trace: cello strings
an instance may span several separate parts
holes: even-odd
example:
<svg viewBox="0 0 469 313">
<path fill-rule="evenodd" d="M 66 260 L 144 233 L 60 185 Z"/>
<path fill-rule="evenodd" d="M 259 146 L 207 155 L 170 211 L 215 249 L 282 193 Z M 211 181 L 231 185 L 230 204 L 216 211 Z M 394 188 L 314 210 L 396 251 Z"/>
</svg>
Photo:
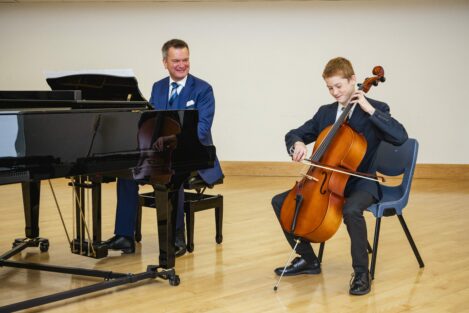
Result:
<svg viewBox="0 0 469 313">
<path fill-rule="evenodd" d="M 310 158 L 306 158 L 310 161 L 314 161 L 318 162 L 325 152 L 340 127 L 346 119 L 350 112 L 353 105 L 350 101 L 338 119 L 329 130 L 323 141 L 316 150 L 312 154 Z M 318 181 L 312 176 L 308 174 L 315 166 L 309 163 L 302 162 L 308 166 L 304 166 L 300 172 L 300 176 L 304 179 L 305 178 Z M 358 89 L 361 90 L 361 85 Z"/>
<path fill-rule="evenodd" d="M 319 161 L 319 160 L 323 155 L 329 146 L 332 140 L 337 132 L 339 128 L 345 120 L 349 113 L 353 105 L 349 102 L 337 121 L 336 121 L 328 132 L 323 141 L 312 157 L 310 161 Z"/>
</svg>

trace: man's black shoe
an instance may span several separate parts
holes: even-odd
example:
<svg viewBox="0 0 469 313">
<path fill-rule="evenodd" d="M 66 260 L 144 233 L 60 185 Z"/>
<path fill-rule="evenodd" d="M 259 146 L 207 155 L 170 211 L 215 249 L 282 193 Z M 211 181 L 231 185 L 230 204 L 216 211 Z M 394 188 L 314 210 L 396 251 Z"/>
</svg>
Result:
<svg viewBox="0 0 469 313">
<path fill-rule="evenodd" d="M 134 253 L 135 251 L 135 243 L 133 239 L 129 237 L 117 235 L 104 242 L 108 249 L 115 250 L 120 250 L 124 253 L 127 254 Z"/>
<path fill-rule="evenodd" d="M 321 273 L 320 262 L 316 260 L 310 263 L 304 259 L 300 257 L 296 257 L 289 266 L 287 266 L 283 275 L 286 276 L 291 276 L 303 274 L 317 274 Z M 274 270 L 275 274 L 279 276 L 283 273 L 284 267 L 279 267 Z"/>
<path fill-rule="evenodd" d="M 183 228 L 182 231 L 178 230 L 177 232 L 176 230 L 175 243 L 175 256 L 177 257 L 181 256 L 185 254 L 187 250 L 185 239 L 185 232 Z"/>
<path fill-rule="evenodd" d="M 371 286 L 371 281 L 369 272 L 357 272 L 352 274 L 352 278 L 350 284 L 350 288 L 349 293 L 352 295 L 364 295 L 370 292 Z"/>
</svg>

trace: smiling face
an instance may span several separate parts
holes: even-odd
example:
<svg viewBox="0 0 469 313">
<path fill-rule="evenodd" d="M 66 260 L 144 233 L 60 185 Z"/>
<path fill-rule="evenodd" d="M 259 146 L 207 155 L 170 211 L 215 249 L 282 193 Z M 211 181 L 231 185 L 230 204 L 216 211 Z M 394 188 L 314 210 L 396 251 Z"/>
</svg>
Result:
<svg viewBox="0 0 469 313">
<path fill-rule="evenodd" d="M 330 94 L 342 105 L 347 105 L 351 97 L 355 90 L 356 79 L 354 74 L 350 79 L 345 78 L 340 75 L 335 75 L 330 77 L 324 78 L 325 82 Z"/>
<path fill-rule="evenodd" d="M 168 70 L 169 74 L 174 81 L 179 81 L 185 78 L 188 74 L 190 69 L 189 52 L 188 48 L 176 48 L 172 47 L 168 49 L 166 57 L 163 59 L 163 63 L 166 69 Z"/>
<path fill-rule="evenodd" d="M 353 67 L 350 61 L 342 57 L 337 57 L 332 59 L 327 63 L 325 67 L 322 75 L 330 94 L 342 105 L 347 105 L 352 95 L 355 90 L 356 79 Z"/>
</svg>

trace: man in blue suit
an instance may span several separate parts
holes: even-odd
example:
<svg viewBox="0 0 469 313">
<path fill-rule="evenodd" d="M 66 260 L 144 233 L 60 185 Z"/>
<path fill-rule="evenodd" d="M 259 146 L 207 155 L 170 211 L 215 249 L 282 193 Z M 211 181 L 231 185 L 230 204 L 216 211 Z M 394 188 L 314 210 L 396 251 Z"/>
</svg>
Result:
<svg viewBox="0 0 469 313">
<path fill-rule="evenodd" d="M 330 104 L 321 106 L 316 114 L 299 128 L 290 131 L 285 135 L 286 147 L 293 160 L 299 162 L 307 157 L 307 150 L 306 145 L 314 142 L 325 128 L 335 123 L 348 103 L 354 104 L 350 114 L 348 123 L 351 128 L 366 138 L 367 144 L 366 153 L 356 171 L 375 174 L 374 160 L 376 156 L 377 149 L 381 141 L 385 141 L 395 145 L 402 145 L 408 138 L 405 128 L 398 121 L 391 117 L 388 104 L 365 97 L 363 91 L 355 89 L 356 79 L 352 65 L 347 59 L 339 57 L 329 61 L 324 70 L 323 76 L 330 93 L 336 101 Z M 370 292 L 371 284 L 368 267 L 367 238 L 367 232 L 363 211 L 380 198 L 379 187 L 376 182 L 355 177 L 350 177 L 345 188 L 345 202 L 343 206 L 343 219 L 351 240 L 352 265 L 354 272 L 349 288 L 349 293 L 353 295 L 362 295 Z M 290 276 L 302 274 L 317 274 L 321 272 L 320 264 L 309 242 L 301 239 L 295 251 L 299 254 L 285 270 L 284 275 Z M 279 219 L 283 203 L 289 191 L 273 196 L 272 205 L 277 216 Z M 292 234 L 284 231 L 287 240 L 293 249 L 296 242 Z M 280 267 L 274 270 L 277 275 L 281 275 L 284 269 Z"/>
<path fill-rule="evenodd" d="M 150 103 L 156 110 L 192 110 L 196 109 L 199 111 L 198 136 L 201 143 L 205 145 L 213 145 L 211 131 L 215 110 L 215 101 L 212 87 L 206 82 L 190 74 L 189 48 L 186 42 L 178 39 L 171 39 L 162 46 L 163 64 L 169 76 L 153 84 Z M 136 181 L 119 179 L 117 183 L 117 204 L 115 230 L 115 236 L 106 242 L 109 249 L 121 250 L 125 253 L 131 253 L 135 251 L 134 237 L 138 200 L 138 185 Z M 179 189 L 176 220 L 175 252 L 176 256 L 182 256 L 186 251 L 184 225 L 184 190 L 182 184 Z M 214 167 L 208 169 L 200 170 L 197 174 L 208 184 L 213 184 L 224 176 L 217 158 Z"/>
</svg>

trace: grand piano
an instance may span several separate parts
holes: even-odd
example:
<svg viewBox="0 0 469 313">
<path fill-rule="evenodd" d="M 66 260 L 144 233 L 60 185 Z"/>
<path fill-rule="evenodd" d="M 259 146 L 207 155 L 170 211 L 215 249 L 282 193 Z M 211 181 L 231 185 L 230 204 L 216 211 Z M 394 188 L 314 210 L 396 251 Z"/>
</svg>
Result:
<svg viewBox="0 0 469 313">
<path fill-rule="evenodd" d="M 15 267 L 97 277 L 102 277 L 104 281 L 92 285 L 24 301 L 0 307 L 0 312 L 11 312 L 149 278 L 158 277 L 169 280 L 171 285 L 179 285 L 179 278 L 174 269 L 175 262 L 173 241 L 174 213 L 171 201 L 177 188 L 174 183 L 192 171 L 212 167 L 215 159 L 215 147 L 202 145 L 197 138 L 198 111 L 194 110 L 176 111 L 154 111 L 141 94 L 136 80 L 133 76 L 89 73 L 83 73 L 48 78 L 47 82 L 53 91 L 0 91 L 0 185 L 21 182 L 25 215 L 25 238 L 15 240 L 12 250 L 0 255 L 0 267 Z M 40 237 L 39 226 L 39 201 L 42 181 L 61 177 L 70 177 L 70 185 L 75 191 L 77 233 L 70 242 L 71 252 L 97 258 L 106 257 L 107 249 L 101 240 L 101 183 L 111 181 L 118 177 L 133 178 L 140 182 L 153 185 L 158 206 L 157 215 L 159 250 L 159 265 L 149 265 L 145 273 L 132 274 L 11 261 L 7 259 L 29 247 L 39 247 L 42 252 L 49 250 L 49 240 Z M 92 235 L 86 236 L 87 231 L 79 220 L 87 211 L 85 197 L 87 188 L 92 192 Z M 155 151 L 154 144 L 159 137 L 167 140 L 160 151 Z"/>
</svg>

